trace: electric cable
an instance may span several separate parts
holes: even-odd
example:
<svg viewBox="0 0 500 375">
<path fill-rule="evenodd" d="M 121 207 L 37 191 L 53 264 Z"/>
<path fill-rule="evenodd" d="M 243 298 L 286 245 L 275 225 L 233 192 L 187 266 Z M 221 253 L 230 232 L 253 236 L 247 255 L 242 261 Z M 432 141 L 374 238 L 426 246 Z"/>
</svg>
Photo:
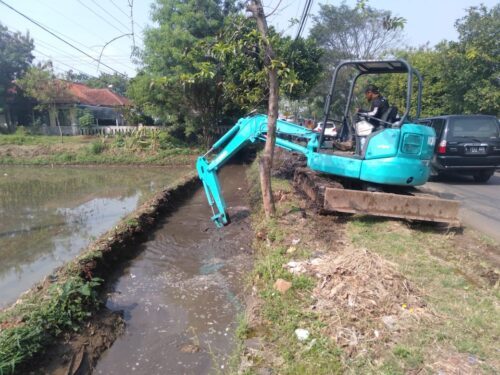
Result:
<svg viewBox="0 0 500 375">
<path fill-rule="evenodd" d="M 104 66 L 121 75 L 126 77 L 126 75 L 119 71 L 100 61 L 71 43 L 60 37 L 56 34 L 47 28 L 25 14 L 19 11 L 10 5 L 5 2 L 4 0 L 0 0 L 0 4 L 2 4 L 29 21 L 52 35 L 59 40 L 88 57 Z"/>
<path fill-rule="evenodd" d="M 299 23 L 299 26 L 295 40 L 298 40 L 304 29 L 308 15 L 309 15 L 310 9 L 312 5 L 313 0 L 307 0 L 305 4 L 304 9 L 302 14 L 301 19 Z"/>
<path fill-rule="evenodd" d="M 96 12 L 91 8 L 85 4 L 85 3 L 80 0 L 77 0 L 80 4 L 91 12 L 105 22 L 105 24 L 106 24 L 123 34 L 129 34 L 128 30 L 126 31 L 125 32 L 109 22 L 109 20 L 108 20 Z"/>
</svg>

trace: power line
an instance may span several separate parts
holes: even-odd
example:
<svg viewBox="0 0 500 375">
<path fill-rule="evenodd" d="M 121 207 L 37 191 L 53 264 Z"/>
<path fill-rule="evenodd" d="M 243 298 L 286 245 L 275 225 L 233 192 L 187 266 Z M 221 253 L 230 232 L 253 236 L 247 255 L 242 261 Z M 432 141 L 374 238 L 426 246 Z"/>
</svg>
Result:
<svg viewBox="0 0 500 375">
<path fill-rule="evenodd" d="M 86 64 L 95 70 L 95 65 L 87 60 L 79 56 L 66 53 L 62 52 L 59 48 L 47 42 L 40 39 L 37 39 L 34 44 L 39 46 L 37 48 L 36 45 L 33 51 L 37 54 L 42 55 L 49 59 L 53 62 L 67 67 L 74 71 L 77 71 L 84 74 L 97 78 L 93 73 L 88 73 L 84 71 L 69 64 L 73 62 L 80 64 Z M 5 23 L 3 24 L 8 27 L 7 32 L 14 36 L 16 32 L 22 34 L 22 32 L 16 29 Z M 112 74 L 108 72 L 101 69 L 98 69 L 99 73 Z M 48 54 L 39 49 L 41 47 L 49 50 Z M 62 69 L 58 69 L 58 70 L 64 73 L 66 72 Z M 125 59 L 129 62 L 129 56 Z M 55 69 L 57 69 L 57 65 L 52 67 Z M 53 52 L 57 53 L 54 56 Z M 127 69 L 131 69 L 128 66 Z"/>
<path fill-rule="evenodd" d="M 113 0 L 109 0 L 115 7 L 116 8 L 123 14 L 127 17 L 129 17 L 129 15 L 118 6 Z"/>
<path fill-rule="evenodd" d="M 96 12 L 95 11 L 80 0 L 77 0 L 80 4 L 91 12 L 98 17 L 103 20 L 107 24 L 112 27 L 116 30 L 123 34 L 127 34 L 128 32 L 129 31 L 125 31 L 125 32 L 112 24 L 108 22 L 108 20 Z"/>
<path fill-rule="evenodd" d="M 62 52 L 60 48 L 53 45 L 45 41 L 40 39 L 36 39 L 35 44 L 40 44 L 46 45 L 43 47 L 50 49 L 55 52 L 62 56 L 67 56 L 74 60 L 88 65 L 95 69 L 96 67 L 95 65 L 87 60 L 80 57 L 76 55 L 72 55 L 67 53 Z M 130 58 L 128 54 L 126 55 L 115 55 L 119 57 L 124 56 L 128 56 L 124 59 L 118 59 L 114 58 L 110 55 L 106 55 L 105 57 L 113 61 L 122 66 L 128 70 L 133 70 L 133 66 L 125 64 L 124 63 L 130 62 Z M 103 70 L 98 69 L 99 72 Z M 11 27 L 11 29 L 15 29 Z"/>
<path fill-rule="evenodd" d="M 109 12 L 95 1 L 96 0 L 91 0 L 93 3 L 107 14 L 116 21 L 122 26 L 124 26 L 127 30 L 129 27 L 128 25 L 124 25 L 120 20 L 115 17 Z M 127 18 L 129 18 L 128 15 Z"/>
<path fill-rule="evenodd" d="M 34 51 L 37 53 L 42 55 L 48 58 L 52 61 L 57 62 L 57 63 L 65 66 L 70 68 L 73 71 L 77 71 L 81 73 L 89 76 L 94 78 L 98 78 L 97 77 L 93 75 L 83 71 L 70 65 L 53 58 L 53 57 L 39 50 L 35 49 Z"/>
<path fill-rule="evenodd" d="M 53 47 L 49 44 L 44 42 L 40 44 L 39 43 L 42 41 L 38 41 L 39 47 L 37 47 L 34 49 L 43 54 L 43 52 L 39 49 L 42 48 L 47 49 L 51 54 L 51 55 L 56 57 L 51 57 L 54 61 L 62 64 L 67 66 L 67 63 L 75 62 L 80 64 L 84 64 L 89 66 L 93 69 L 95 69 L 95 65 L 87 60 L 83 59 L 80 57 L 65 54 L 61 54 L 57 48 Z M 103 73 L 108 73 L 103 70 L 98 70 Z M 55 52 L 57 55 L 52 54 L 52 52 Z"/>
<path fill-rule="evenodd" d="M 71 43 L 60 37 L 50 30 L 28 16 L 9 5 L 2 0 L 0 0 L 0 3 L 12 10 L 16 13 L 20 15 L 24 18 L 41 28 L 55 37 L 64 43 L 88 57 L 104 66 L 121 75 L 126 77 L 126 75 L 113 68 L 106 64 L 101 62 L 100 61 Z"/>
<path fill-rule="evenodd" d="M 60 35 L 65 38 L 68 39 L 74 43 L 79 45 L 90 51 L 94 52 L 92 48 L 74 39 L 69 36 L 62 33 L 50 27 L 39 22 L 41 25 L 55 33 Z M 126 69 L 130 69 L 131 67 L 126 65 L 122 63 L 117 62 L 117 65 L 118 64 L 126 68 Z M 112 58 L 107 57 L 112 61 L 116 61 Z M 96 60 L 96 58 L 93 59 Z"/>
<path fill-rule="evenodd" d="M 33 50 L 36 54 L 40 54 L 46 57 L 47 57 L 53 61 L 57 61 L 59 63 L 68 67 L 73 70 L 80 71 L 78 72 L 90 75 L 89 74 L 84 72 L 81 70 L 69 65 L 65 63 L 55 59 L 51 56 L 43 52 L 36 48 L 33 49 Z M 15 32 L 11 31 L 12 30 L 7 30 L 7 31 L 10 35 L 15 36 Z M 20 33 L 20 31 L 17 30 L 15 31 Z M 10 29 L 14 30 L 13 28 Z"/>
<path fill-rule="evenodd" d="M 112 4 L 117 9 L 123 14 L 127 17 L 130 17 L 130 15 L 128 14 L 112 0 L 109 0 Z M 143 33 L 144 31 L 144 27 L 143 27 L 134 21 L 132 20 L 134 24 L 140 28 Z"/>
<path fill-rule="evenodd" d="M 313 0 L 306 0 L 306 2 L 304 8 L 299 25 L 299 26 L 295 40 L 299 40 L 298 39 L 302 33 L 303 30 L 305 26 L 307 18 L 309 14 L 310 9 L 312 5 Z"/>
<path fill-rule="evenodd" d="M 66 20 L 71 21 L 71 24 L 74 25 L 78 26 L 80 29 L 84 30 L 92 35 L 97 37 L 100 38 L 103 36 L 98 34 L 90 30 L 88 26 L 84 26 L 73 19 L 64 14 L 60 11 L 58 9 L 54 8 L 48 4 L 45 0 L 42 0 L 42 1 L 46 7 L 50 9 L 54 12 L 57 13 L 62 16 Z"/>
</svg>

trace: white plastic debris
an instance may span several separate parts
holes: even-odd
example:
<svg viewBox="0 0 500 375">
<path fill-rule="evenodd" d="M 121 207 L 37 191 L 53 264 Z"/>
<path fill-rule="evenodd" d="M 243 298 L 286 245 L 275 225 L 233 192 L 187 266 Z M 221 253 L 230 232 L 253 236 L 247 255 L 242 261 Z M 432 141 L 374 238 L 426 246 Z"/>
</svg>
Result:
<svg viewBox="0 0 500 375">
<path fill-rule="evenodd" d="M 308 339 L 310 334 L 308 330 L 300 328 L 299 328 L 295 330 L 295 334 L 296 334 L 298 340 L 300 341 L 304 341 Z"/>
<path fill-rule="evenodd" d="M 304 262 L 289 261 L 285 266 L 284 264 L 284 268 L 288 269 L 292 274 L 302 274 L 306 272 L 307 270 L 305 266 Z"/>
</svg>

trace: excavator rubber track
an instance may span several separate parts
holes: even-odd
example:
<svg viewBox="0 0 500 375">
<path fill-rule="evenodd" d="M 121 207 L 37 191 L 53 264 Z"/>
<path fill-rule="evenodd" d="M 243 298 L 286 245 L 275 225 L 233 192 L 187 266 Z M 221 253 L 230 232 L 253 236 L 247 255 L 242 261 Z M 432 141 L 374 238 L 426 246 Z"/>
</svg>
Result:
<svg viewBox="0 0 500 375">
<path fill-rule="evenodd" d="M 405 219 L 446 224 L 450 227 L 460 227 L 460 222 L 458 218 L 459 202 L 454 200 L 442 199 L 430 194 L 425 194 L 415 189 L 404 194 L 400 194 L 381 192 L 372 192 L 359 190 L 345 189 L 341 182 L 324 177 L 306 168 L 297 168 L 294 174 L 294 187 L 307 196 L 320 213 L 324 214 L 333 213 L 345 213 Z"/>
</svg>

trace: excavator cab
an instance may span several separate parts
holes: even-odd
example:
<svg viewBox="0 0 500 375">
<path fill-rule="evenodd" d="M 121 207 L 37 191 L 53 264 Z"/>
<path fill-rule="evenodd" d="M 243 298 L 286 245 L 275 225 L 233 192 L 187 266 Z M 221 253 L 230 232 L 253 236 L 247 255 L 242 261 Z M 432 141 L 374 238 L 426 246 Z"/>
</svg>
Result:
<svg viewBox="0 0 500 375">
<path fill-rule="evenodd" d="M 416 78 L 417 84 L 417 102 L 415 120 L 419 117 L 421 109 L 422 78 L 418 71 L 402 58 L 395 60 L 348 60 L 340 62 L 334 72 L 329 92 L 326 97 L 324 111 L 323 124 L 326 120 L 333 121 L 341 126 L 338 137 L 338 141 L 355 141 L 357 155 L 363 155 L 359 136 L 356 131 L 356 123 L 362 120 L 371 120 L 370 116 L 361 117 L 352 113 L 354 104 L 356 100 L 355 90 L 360 79 L 370 75 L 374 76 L 384 74 L 405 74 L 407 79 L 406 92 L 406 106 L 402 115 L 398 115 L 398 107 L 390 106 L 377 121 L 380 122 L 379 131 L 385 128 L 398 128 L 409 120 L 413 83 Z M 342 110 L 341 118 L 331 118 L 332 104 L 337 107 L 337 112 Z M 320 138 L 320 148 L 324 150 L 324 133 Z M 343 109 L 338 108 L 341 104 L 345 105 Z"/>
</svg>

